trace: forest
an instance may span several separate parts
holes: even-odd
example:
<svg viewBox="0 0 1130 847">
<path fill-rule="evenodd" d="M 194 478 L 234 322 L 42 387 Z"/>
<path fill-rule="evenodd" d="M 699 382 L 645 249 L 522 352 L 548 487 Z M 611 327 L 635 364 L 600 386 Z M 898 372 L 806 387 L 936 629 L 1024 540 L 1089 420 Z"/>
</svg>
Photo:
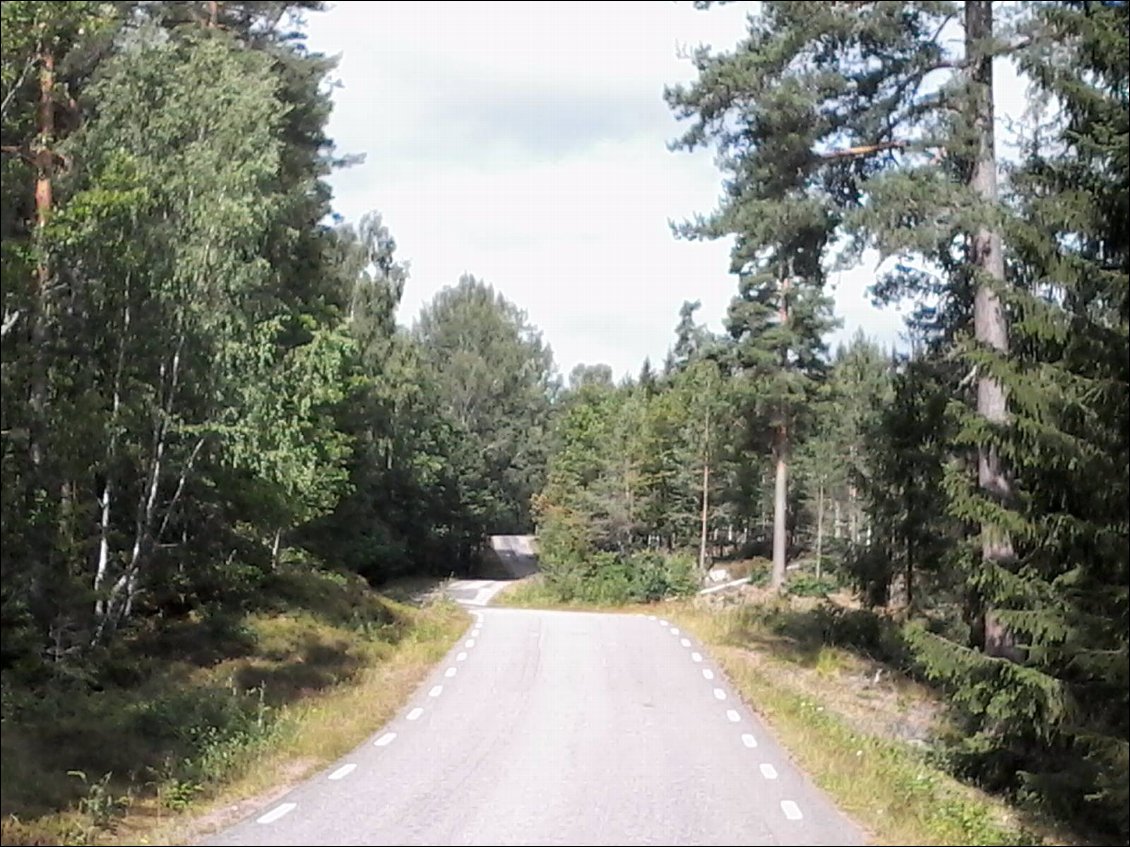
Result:
<svg viewBox="0 0 1130 847">
<path fill-rule="evenodd" d="M 1130 516 L 1130 16 L 1125 2 L 762 2 L 735 50 L 694 52 L 695 81 L 662 92 L 682 131 L 671 149 L 716 151 L 722 200 L 674 225 L 674 238 L 731 238 L 735 293 L 720 334 L 709 330 L 690 282 L 666 359 L 621 380 L 598 362 L 559 375 L 550 347 L 519 305 L 471 274 L 451 282 L 408 326 L 396 318 L 410 269 L 378 210 L 347 224 L 334 213 L 328 175 L 352 163 L 326 135 L 334 60 L 306 49 L 301 16 L 320 12 L 320 2 L 16 2 L 2 4 L 2 369 L 0 379 L 3 718 L 6 730 L 40 698 L 111 684 L 120 645 L 216 609 L 253 608 L 283 571 L 330 568 L 379 587 L 399 576 L 473 574 L 488 534 L 538 533 L 546 586 L 560 600 L 614 605 L 695 593 L 715 566 L 744 562 L 750 578 L 783 595 L 849 592 L 870 623 L 842 636 L 945 691 L 960 730 L 943 753 L 950 771 L 1125 840 L 1130 832 Z M 831 274 L 869 254 L 882 257 L 872 296 L 909 314 L 905 345 L 883 346 L 863 332 L 836 346 Z M 1005 62 L 1024 75 L 1029 105 L 1010 158 L 1001 157 L 994 75 Z"/>
</svg>

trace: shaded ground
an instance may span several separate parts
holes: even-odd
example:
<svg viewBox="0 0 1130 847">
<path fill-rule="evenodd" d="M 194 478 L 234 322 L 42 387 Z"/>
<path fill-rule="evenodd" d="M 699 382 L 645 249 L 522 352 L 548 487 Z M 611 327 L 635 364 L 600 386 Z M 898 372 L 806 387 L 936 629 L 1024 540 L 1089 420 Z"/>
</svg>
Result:
<svg viewBox="0 0 1130 847">
<path fill-rule="evenodd" d="M 490 537 L 475 579 L 450 580 L 443 588 L 448 597 L 464 605 L 483 606 L 490 604 L 494 597 L 509 585 L 538 572 L 536 541 L 535 536 L 519 535 L 498 535 Z"/>
<path fill-rule="evenodd" d="M 111 827 L 135 834 L 158 825 L 232 782 L 256 771 L 277 752 L 302 763 L 333 755 L 389 712 L 465 625 L 464 616 L 448 605 L 416 610 L 374 593 L 358 575 L 307 566 L 281 569 L 264 580 L 253 609 L 234 602 L 195 611 L 177 619 L 143 622 L 73 666 L 59 662 L 49 678 L 23 680 L 5 675 L 0 764 L 3 775 L 0 844 L 62 844 L 104 842 Z M 321 704 L 350 696 L 353 691 L 363 691 L 365 709 L 350 708 L 348 720 L 337 719 L 329 730 L 299 734 L 296 727 L 312 725 Z M 351 721 L 364 724 L 342 742 L 333 733 L 351 730 Z M 265 779 L 278 776 L 267 767 Z"/>
<path fill-rule="evenodd" d="M 484 555 L 482 578 L 490 579 L 512 580 L 528 577 L 538 572 L 537 548 L 536 539 L 533 535 L 496 535 L 489 538 L 489 548 Z"/>
</svg>

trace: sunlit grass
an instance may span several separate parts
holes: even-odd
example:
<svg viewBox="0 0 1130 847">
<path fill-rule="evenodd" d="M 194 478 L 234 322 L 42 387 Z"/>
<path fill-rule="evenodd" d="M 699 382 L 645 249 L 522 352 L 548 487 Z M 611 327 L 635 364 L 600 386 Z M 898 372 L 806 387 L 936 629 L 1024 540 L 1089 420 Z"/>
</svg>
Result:
<svg viewBox="0 0 1130 847">
<path fill-rule="evenodd" d="M 602 604 L 574 601 L 562 601 L 559 596 L 548 584 L 542 575 L 535 575 L 508 584 L 494 596 L 492 604 L 505 607 L 551 610 L 597 611 L 614 613 L 634 610 L 635 607 L 618 604 Z"/>
<path fill-rule="evenodd" d="M 750 613 L 749 607 L 718 608 L 684 602 L 664 605 L 664 614 L 704 641 L 743 698 L 763 718 L 799 765 L 832 797 L 839 807 L 871 833 L 874 844 L 987 845 L 1074 843 L 1042 822 L 1026 820 L 1004 802 L 963 784 L 931 765 L 923 751 L 882 731 L 886 721 L 908 711 L 940 711 L 937 695 L 892 671 L 881 686 L 866 683 L 877 664 L 841 648 L 779 636 L 767 623 L 772 618 Z"/>
<path fill-rule="evenodd" d="M 570 605 L 562 602 L 557 595 L 548 585 L 543 577 L 539 575 L 512 582 L 503 587 L 494 597 L 493 604 L 503 606 L 523 608 L 566 608 Z"/>
</svg>

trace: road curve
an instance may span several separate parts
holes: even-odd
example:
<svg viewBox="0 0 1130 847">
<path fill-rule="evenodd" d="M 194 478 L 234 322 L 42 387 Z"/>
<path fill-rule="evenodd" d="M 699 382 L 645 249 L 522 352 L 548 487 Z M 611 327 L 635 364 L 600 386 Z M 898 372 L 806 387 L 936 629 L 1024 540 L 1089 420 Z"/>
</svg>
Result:
<svg viewBox="0 0 1130 847">
<path fill-rule="evenodd" d="M 209 845 L 599 845 L 688 844 L 846 845 L 864 843 L 863 836 L 797 769 L 733 692 L 700 646 L 669 622 L 644 616 L 488 608 L 474 611 L 475 623 L 395 719 L 346 757 L 243 822 L 202 842 Z"/>
</svg>

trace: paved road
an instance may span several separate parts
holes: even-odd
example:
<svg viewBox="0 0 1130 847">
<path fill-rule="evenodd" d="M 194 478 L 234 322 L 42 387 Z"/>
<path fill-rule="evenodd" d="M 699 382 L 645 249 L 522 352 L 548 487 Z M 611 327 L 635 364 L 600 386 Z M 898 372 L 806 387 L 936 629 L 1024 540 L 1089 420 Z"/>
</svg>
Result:
<svg viewBox="0 0 1130 847">
<path fill-rule="evenodd" d="M 493 578 L 452 580 L 446 586 L 446 591 L 449 596 L 466 606 L 482 607 L 488 605 L 496 594 L 510 582 L 538 573 L 538 566 L 536 537 L 527 535 L 497 535 L 489 537 L 489 547 L 484 553 L 482 571 Z"/>
<path fill-rule="evenodd" d="M 863 843 L 863 836 L 794 768 L 753 715 L 741 704 L 701 647 L 669 623 L 642 615 L 617 615 L 487 608 L 473 611 L 476 622 L 396 718 L 348 756 L 245 821 L 204 843 L 216 845 L 530 845 L 745 844 L 842 845 Z"/>
</svg>

